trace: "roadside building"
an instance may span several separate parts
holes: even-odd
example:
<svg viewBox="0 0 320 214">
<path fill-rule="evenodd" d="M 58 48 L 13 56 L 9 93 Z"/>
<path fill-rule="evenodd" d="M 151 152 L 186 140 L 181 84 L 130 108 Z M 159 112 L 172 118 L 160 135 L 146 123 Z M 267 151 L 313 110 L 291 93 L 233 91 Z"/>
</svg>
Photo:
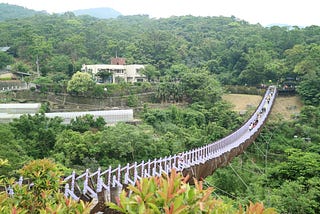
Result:
<svg viewBox="0 0 320 214">
<path fill-rule="evenodd" d="M 9 47 L 0 47 L 0 51 L 5 52 L 6 52 L 11 48 Z"/>
<path fill-rule="evenodd" d="M 146 81 L 146 76 L 141 73 L 141 70 L 144 69 L 144 65 L 135 64 L 129 65 L 128 66 L 125 62 L 125 58 L 112 58 L 111 60 L 111 64 L 100 64 L 88 65 L 84 64 L 82 67 L 81 71 L 90 73 L 92 75 L 96 82 L 101 83 L 117 83 L 121 81 L 132 83 L 137 82 L 142 82 Z"/>
</svg>

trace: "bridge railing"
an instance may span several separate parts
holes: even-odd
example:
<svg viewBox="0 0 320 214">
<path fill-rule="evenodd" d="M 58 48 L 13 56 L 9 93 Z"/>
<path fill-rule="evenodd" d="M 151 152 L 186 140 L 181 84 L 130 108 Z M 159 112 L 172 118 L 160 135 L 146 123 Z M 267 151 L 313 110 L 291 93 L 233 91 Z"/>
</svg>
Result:
<svg viewBox="0 0 320 214">
<path fill-rule="evenodd" d="M 261 102 L 252 116 L 238 129 L 229 135 L 217 141 L 207 145 L 181 153 L 170 156 L 139 163 L 128 164 L 124 166 L 119 165 L 119 166 L 113 169 L 110 167 L 102 173 L 100 167 L 97 172 L 91 173 L 87 169 L 85 173 L 79 175 L 73 174 L 65 178 L 65 195 L 70 196 L 79 201 L 79 196 L 75 193 L 88 194 L 92 197 L 96 197 L 98 193 L 104 190 L 108 193 L 110 193 L 111 188 L 122 188 L 124 185 L 135 184 L 137 180 L 146 177 L 159 176 L 163 173 L 168 173 L 173 169 L 180 171 L 205 162 L 208 160 L 218 157 L 243 143 L 255 133 L 265 121 L 269 113 L 276 94 L 276 88 L 272 86 L 267 89 L 267 90 Z M 258 113 L 260 118 L 258 124 L 249 132 L 249 125 L 257 119 Z M 94 181 L 96 184 L 88 183 Z M 81 188 L 79 183 L 83 184 Z M 260 114 L 263 110 L 264 114 Z M 270 103 L 267 106 L 266 103 Z"/>
</svg>

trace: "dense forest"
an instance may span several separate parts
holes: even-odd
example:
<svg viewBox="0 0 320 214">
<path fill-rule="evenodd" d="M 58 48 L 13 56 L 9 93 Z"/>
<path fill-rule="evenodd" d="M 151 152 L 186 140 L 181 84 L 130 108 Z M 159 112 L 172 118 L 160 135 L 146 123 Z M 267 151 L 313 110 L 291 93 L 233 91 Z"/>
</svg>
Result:
<svg viewBox="0 0 320 214">
<path fill-rule="evenodd" d="M 262 84 L 275 84 L 283 88 L 282 83 L 289 79 L 295 81 L 297 92 L 305 104 L 298 118 L 288 121 L 279 119 L 268 122 L 261 135 L 245 154 L 234 160 L 230 166 L 218 170 L 210 177 L 205 180 L 205 184 L 215 188 L 214 193 L 230 203 L 248 204 L 248 201 L 261 201 L 269 207 L 274 207 L 281 213 L 320 213 L 320 187 L 320 112 L 320 26 L 309 26 L 304 28 L 252 25 L 235 17 L 204 17 L 184 16 L 159 19 L 152 19 L 147 16 L 121 16 L 115 19 L 102 20 L 87 16 L 75 16 L 72 12 L 62 14 L 38 14 L 22 19 L 10 19 L 0 22 L 0 47 L 10 47 L 9 52 L 0 52 L 0 68 L 11 65 L 12 70 L 33 73 L 36 69 L 36 60 L 39 64 L 41 77 L 29 81 L 52 83 L 69 81 L 74 74 L 80 70 L 82 64 L 109 63 L 110 58 L 116 56 L 126 57 L 128 64 L 135 63 L 148 65 L 144 71 L 149 80 L 155 85 L 155 101 L 178 103 L 183 101 L 183 107 L 174 104 L 165 109 L 154 109 L 145 104 L 139 113 L 142 123 L 136 126 L 120 123 L 114 126 L 105 126 L 105 121 L 87 116 L 74 120 L 68 125 L 62 125 L 60 118 L 50 119 L 41 114 L 34 116 L 26 115 L 8 124 L 0 124 L 0 159 L 9 161 L 0 167 L 0 174 L 9 177 L 18 175 L 18 169 L 31 160 L 50 158 L 61 164 L 65 174 L 74 169 L 81 171 L 87 168 L 93 169 L 155 158 L 173 154 L 203 145 L 218 139 L 231 132 L 241 125 L 248 115 L 242 116 L 231 110 L 231 105 L 220 99 L 227 85 L 256 86 Z"/>
<path fill-rule="evenodd" d="M 19 19 L 32 16 L 36 14 L 46 14 L 46 12 L 42 11 L 41 12 L 25 8 L 21 6 L 6 4 L 8 3 L 0 3 L 0 12 L 1 10 L 0 17 L 0 21 L 2 21 L 12 19 Z"/>
<path fill-rule="evenodd" d="M 12 64 L 13 70 L 24 71 L 36 71 L 36 62 L 38 62 L 41 74 L 56 81 L 70 78 L 75 72 L 80 70 L 82 64 L 109 63 L 111 57 L 119 56 L 127 58 L 127 64 L 138 63 L 152 66 L 145 71 L 150 80 L 167 79 L 176 79 L 187 70 L 196 71 L 206 71 L 217 78 L 222 84 L 255 85 L 271 81 L 275 83 L 281 82 L 287 78 L 295 78 L 301 80 L 300 91 L 308 102 L 319 104 L 318 90 L 307 90 L 312 87 L 319 90 L 319 62 L 318 58 L 319 48 L 319 38 L 320 26 L 311 26 L 303 28 L 295 27 L 282 27 L 274 26 L 266 29 L 260 25 L 252 25 L 243 20 L 239 20 L 235 17 L 201 17 L 185 16 L 162 19 L 152 19 L 147 16 L 121 16 L 116 19 L 101 20 L 88 16 L 75 16 L 71 11 L 61 15 L 57 14 L 50 15 L 40 14 L 22 19 L 14 19 L 0 22 L 0 46 L 11 46 L 9 53 L 0 53 L 1 67 L 7 64 Z M 15 58 L 15 63 L 13 63 L 11 56 Z"/>
</svg>

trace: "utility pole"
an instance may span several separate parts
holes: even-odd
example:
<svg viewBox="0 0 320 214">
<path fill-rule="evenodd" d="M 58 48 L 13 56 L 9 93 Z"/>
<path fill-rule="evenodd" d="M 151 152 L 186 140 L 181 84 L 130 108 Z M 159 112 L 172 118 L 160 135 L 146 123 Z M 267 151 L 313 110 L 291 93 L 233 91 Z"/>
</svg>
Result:
<svg viewBox="0 0 320 214">
<path fill-rule="evenodd" d="M 268 150 L 268 146 L 269 142 L 268 141 L 264 142 L 266 143 L 266 147 L 265 160 L 265 174 L 267 174 L 267 160 Z"/>
<path fill-rule="evenodd" d="M 36 65 L 36 66 L 38 77 L 40 77 L 40 73 L 39 64 L 39 59 L 37 54 Z"/>
</svg>

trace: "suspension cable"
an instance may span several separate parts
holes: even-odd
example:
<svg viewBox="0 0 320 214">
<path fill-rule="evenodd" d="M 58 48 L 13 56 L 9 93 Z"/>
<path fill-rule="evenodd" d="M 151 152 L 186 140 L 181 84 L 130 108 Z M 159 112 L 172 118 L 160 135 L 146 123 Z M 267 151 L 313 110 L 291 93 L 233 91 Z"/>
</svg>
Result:
<svg viewBox="0 0 320 214">
<path fill-rule="evenodd" d="M 256 167 L 259 171 L 261 174 L 265 174 L 264 173 L 260 168 L 253 160 L 249 158 L 249 157 L 245 151 L 244 152 L 245 156 L 249 159 L 250 159 L 251 163 L 252 162 L 255 167 L 256 165 Z"/>
<path fill-rule="evenodd" d="M 248 190 L 248 186 L 241 177 L 235 170 L 232 166 L 230 162 L 229 165 L 234 172 L 239 178 L 246 187 Z"/>
<path fill-rule="evenodd" d="M 257 148 L 263 155 L 264 158 L 266 156 L 264 152 L 260 149 L 258 145 L 257 146 L 254 140 L 253 143 Z"/>
<path fill-rule="evenodd" d="M 238 167 L 234 166 L 234 168 L 241 170 L 243 170 L 250 173 L 255 174 L 258 172 L 251 170 L 250 170 L 243 167 Z"/>
<path fill-rule="evenodd" d="M 239 199 L 238 198 L 230 193 L 229 193 L 226 191 L 212 184 L 205 180 L 204 181 L 207 186 L 215 187 L 213 188 L 217 189 L 222 192 L 231 197 L 235 199 Z M 221 198 L 219 195 L 218 197 L 221 199 Z"/>
</svg>

